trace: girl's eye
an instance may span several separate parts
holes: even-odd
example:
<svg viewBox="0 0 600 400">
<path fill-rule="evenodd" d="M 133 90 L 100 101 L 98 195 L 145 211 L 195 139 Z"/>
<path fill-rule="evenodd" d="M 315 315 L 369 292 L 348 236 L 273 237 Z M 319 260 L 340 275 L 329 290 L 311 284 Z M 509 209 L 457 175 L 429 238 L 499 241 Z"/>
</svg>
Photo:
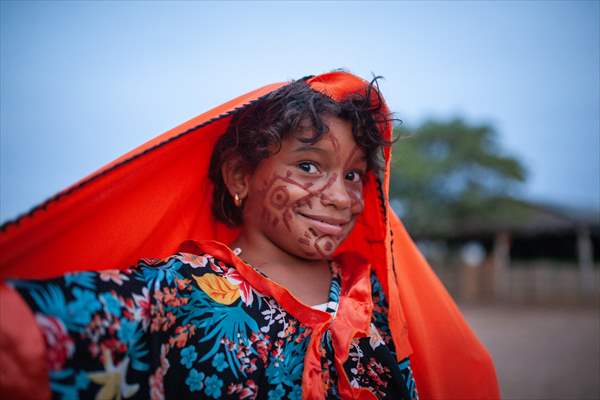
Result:
<svg viewBox="0 0 600 400">
<path fill-rule="evenodd" d="M 357 171 L 351 171 L 346 174 L 345 179 L 350 181 L 353 182 L 360 182 L 361 180 L 362 174 Z"/>
<path fill-rule="evenodd" d="M 298 164 L 298 168 L 307 173 L 312 174 L 318 173 L 319 171 L 318 167 L 313 163 L 311 162 L 301 162 Z"/>
</svg>

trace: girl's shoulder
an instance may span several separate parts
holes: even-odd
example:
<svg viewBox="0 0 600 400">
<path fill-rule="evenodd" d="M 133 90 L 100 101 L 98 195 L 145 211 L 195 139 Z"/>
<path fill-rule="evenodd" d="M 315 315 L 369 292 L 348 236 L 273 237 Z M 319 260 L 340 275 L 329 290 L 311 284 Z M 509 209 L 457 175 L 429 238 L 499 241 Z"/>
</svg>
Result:
<svg viewBox="0 0 600 400">
<path fill-rule="evenodd" d="M 202 275 L 208 272 L 215 275 L 224 276 L 231 274 L 233 267 L 214 257 L 209 254 L 195 254 L 179 252 L 164 258 L 142 258 L 135 264 L 125 268 L 117 269 L 106 269 L 82 270 L 44 279 L 7 279 L 6 283 L 20 292 L 60 287 L 64 289 L 69 288 L 74 292 L 81 293 L 88 291 L 98 292 L 106 290 L 124 294 L 129 290 L 133 290 L 141 286 L 156 289 L 162 286 L 181 286 L 182 280 L 187 283 L 192 275 Z"/>
<path fill-rule="evenodd" d="M 61 320 L 66 329 L 77 330 L 90 324 L 99 314 L 106 315 L 133 317 L 140 319 L 146 324 L 150 323 L 148 308 L 152 304 L 168 302 L 183 298 L 194 288 L 199 288 L 221 303 L 237 299 L 240 291 L 233 287 L 238 281 L 239 276 L 233 267 L 207 254 L 197 255 L 180 252 L 165 258 L 144 258 L 128 268 L 73 272 L 47 279 L 35 280 L 12 279 L 4 282 L 21 296 L 39 320 L 51 316 Z"/>
</svg>

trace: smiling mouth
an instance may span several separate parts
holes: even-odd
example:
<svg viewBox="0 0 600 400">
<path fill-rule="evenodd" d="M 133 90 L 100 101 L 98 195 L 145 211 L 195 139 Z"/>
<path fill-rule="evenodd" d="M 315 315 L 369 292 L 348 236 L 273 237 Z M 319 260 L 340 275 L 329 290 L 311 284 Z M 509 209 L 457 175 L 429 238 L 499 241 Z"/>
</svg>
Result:
<svg viewBox="0 0 600 400">
<path fill-rule="evenodd" d="M 315 215 L 300 213 L 297 214 L 309 221 L 313 228 L 325 235 L 339 236 L 343 233 L 345 228 L 351 221 L 350 219 L 342 219 L 334 218 L 327 216 Z"/>
</svg>

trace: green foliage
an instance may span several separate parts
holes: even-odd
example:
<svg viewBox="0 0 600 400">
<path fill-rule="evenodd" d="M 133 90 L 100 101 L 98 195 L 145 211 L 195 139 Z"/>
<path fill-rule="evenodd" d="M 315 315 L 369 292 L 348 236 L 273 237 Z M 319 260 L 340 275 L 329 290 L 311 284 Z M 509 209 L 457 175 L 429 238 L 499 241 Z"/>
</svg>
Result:
<svg viewBox="0 0 600 400">
<path fill-rule="evenodd" d="M 393 150 L 391 184 L 390 193 L 404 222 L 414 235 L 446 235 L 462 230 L 465 221 L 471 221 L 475 218 L 481 221 L 494 220 L 511 213 L 507 202 L 498 200 L 504 198 L 520 183 L 525 181 L 526 175 L 523 165 L 515 157 L 505 154 L 498 144 L 496 131 L 489 125 L 470 125 L 458 118 L 448 122 L 428 121 L 415 129 L 404 127 L 396 128 L 395 132 L 400 138 L 396 143 Z"/>
</svg>

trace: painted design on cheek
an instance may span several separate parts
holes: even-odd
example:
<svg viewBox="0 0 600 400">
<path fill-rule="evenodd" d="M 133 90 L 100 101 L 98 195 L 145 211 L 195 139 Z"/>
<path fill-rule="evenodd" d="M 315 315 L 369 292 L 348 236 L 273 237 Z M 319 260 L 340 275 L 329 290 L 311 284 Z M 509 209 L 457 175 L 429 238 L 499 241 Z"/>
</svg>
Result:
<svg viewBox="0 0 600 400">
<path fill-rule="evenodd" d="M 278 210 L 282 210 L 287 204 L 289 200 L 289 193 L 288 189 L 284 186 L 279 186 L 271 192 L 270 201 L 271 206 Z"/>
<path fill-rule="evenodd" d="M 315 191 L 309 191 L 309 194 L 299 200 L 298 205 L 307 203 L 312 210 L 312 199 L 317 197 L 323 200 L 326 198 L 325 191 L 334 183 L 337 178 L 337 173 L 334 173 L 323 186 L 319 189 Z"/>
<path fill-rule="evenodd" d="M 298 242 L 306 246 L 310 246 L 310 241 L 306 238 L 302 237 L 298 239 Z"/>
<path fill-rule="evenodd" d="M 324 199 L 326 190 L 333 185 L 338 177 L 338 173 L 333 173 L 321 187 L 313 189 L 314 184 L 312 182 L 301 184 L 292 178 L 292 172 L 287 170 L 284 177 L 275 173 L 269 181 L 265 181 L 263 188 L 258 194 L 267 200 L 261 214 L 263 221 L 275 228 L 282 222 L 288 231 L 292 231 L 290 223 L 293 219 L 294 209 L 300 207 L 305 207 L 309 209 L 313 209 L 313 199 L 317 198 Z M 328 235 L 320 235 L 312 228 L 308 228 L 303 237 L 297 238 L 298 243 L 307 248 L 302 251 L 308 256 L 313 257 L 318 254 L 323 257 L 329 256 L 336 247 L 335 239 Z M 289 186 L 294 186 L 302 190 L 307 193 L 294 202 L 290 202 L 290 196 Z"/>
<path fill-rule="evenodd" d="M 321 236 L 315 240 L 314 245 L 315 250 L 323 257 L 330 255 L 335 248 L 335 244 L 330 236 Z"/>
<path fill-rule="evenodd" d="M 288 232 L 292 232 L 292 222 L 295 217 L 295 211 L 313 209 L 315 205 L 314 200 L 332 204 L 333 198 L 327 191 L 333 185 L 339 177 L 338 173 L 332 173 L 323 184 L 316 188 L 313 182 L 300 183 L 294 177 L 294 173 L 290 170 L 286 170 L 283 175 L 274 172 L 270 179 L 264 181 L 263 189 L 259 191 L 259 196 L 265 199 L 262 211 L 262 217 L 265 223 L 275 228 L 283 224 Z M 310 227 L 300 236 L 295 239 L 301 245 L 303 253 L 308 256 L 313 257 L 318 255 L 325 258 L 333 253 L 342 238 L 320 233 L 315 229 Z M 353 214 L 359 213 L 364 206 L 364 200 L 362 196 L 362 184 L 350 184 L 347 188 L 347 194 L 350 200 L 350 207 Z M 345 160 L 341 163 L 341 147 L 337 138 L 332 135 L 326 135 L 322 138 L 331 142 L 338 161 L 343 165 L 343 172 L 347 171 L 349 167 L 361 149 L 356 145 Z M 292 201 L 292 191 L 297 199 Z"/>
<path fill-rule="evenodd" d="M 318 254 L 311 251 L 307 250 L 313 247 L 311 246 L 312 242 L 313 236 L 309 231 L 305 231 L 304 233 L 304 237 L 301 237 L 297 239 L 300 244 L 306 248 L 301 249 L 306 256 L 313 257 L 317 255 Z"/>
</svg>

